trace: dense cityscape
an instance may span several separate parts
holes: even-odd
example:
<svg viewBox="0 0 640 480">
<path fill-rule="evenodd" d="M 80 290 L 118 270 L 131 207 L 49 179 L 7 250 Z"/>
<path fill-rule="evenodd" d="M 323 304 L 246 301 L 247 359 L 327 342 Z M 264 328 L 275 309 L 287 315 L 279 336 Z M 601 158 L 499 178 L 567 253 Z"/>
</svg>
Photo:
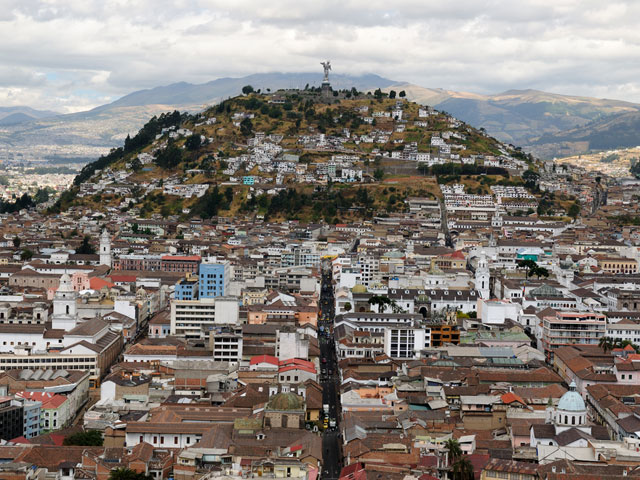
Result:
<svg viewBox="0 0 640 480">
<path fill-rule="evenodd" d="M 120 149 L 83 168 L 68 192 L 18 206 L 6 200 L 2 217 L 0 316 L 1 456 L 2 478 L 121 478 L 225 479 L 257 477 L 350 479 L 583 478 L 600 471 L 615 477 L 640 475 L 640 416 L 634 399 L 640 394 L 640 281 L 637 183 L 528 156 L 445 114 L 407 101 L 402 93 L 333 91 L 326 75 L 322 88 L 259 94 L 247 85 L 244 94 L 194 117 L 175 114 L 150 122 Z M 356 190 L 355 204 L 317 205 L 339 188 L 341 198 Z M 284 112 L 298 124 L 270 126 Z M 277 207 L 280 197 L 300 205 Z M 303 200 L 308 188 L 317 200 Z"/>
<path fill-rule="evenodd" d="M 620 480 L 640 477 L 640 95 L 637 23 L 640 3 L 525 0 L 518 2 L 340 2 L 258 1 L 130 2 L 8 0 L 0 15 L 0 271 L 0 480 Z"/>
</svg>

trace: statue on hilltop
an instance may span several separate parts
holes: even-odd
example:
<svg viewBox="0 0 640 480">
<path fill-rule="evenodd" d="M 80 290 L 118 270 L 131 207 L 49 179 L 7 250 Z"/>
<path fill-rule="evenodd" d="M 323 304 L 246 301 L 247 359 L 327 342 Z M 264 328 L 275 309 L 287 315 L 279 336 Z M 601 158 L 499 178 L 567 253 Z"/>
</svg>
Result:
<svg viewBox="0 0 640 480">
<path fill-rule="evenodd" d="M 321 62 L 319 63 L 323 66 L 324 72 L 323 84 L 324 83 L 329 83 L 329 77 L 328 79 L 329 72 L 331 69 L 331 65 L 329 60 L 325 61 L 327 62 Z"/>
</svg>

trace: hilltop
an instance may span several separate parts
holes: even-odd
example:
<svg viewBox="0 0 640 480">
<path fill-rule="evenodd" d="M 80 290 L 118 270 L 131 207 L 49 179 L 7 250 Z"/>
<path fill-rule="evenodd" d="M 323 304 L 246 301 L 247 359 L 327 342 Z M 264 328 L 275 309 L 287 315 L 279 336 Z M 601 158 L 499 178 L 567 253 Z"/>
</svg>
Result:
<svg viewBox="0 0 640 480">
<path fill-rule="evenodd" d="M 75 179 L 73 188 L 63 194 L 50 211 L 54 213 L 72 208 L 102 211 L 128 211 L 146 218 L 156 215 L 179 218 L 247 215 L 281 219 L 340 221 L 405 210 L 404 198 L 412 196 L 436 198 L 441 194 L 434 175 L 442 182 L 461 181 L 479 193 L 485 192 L 492 183 L 519 184 L 521 179 L 511 178 L 527 168 L 529 157 L 453 117 L 402 98 L 390 98 L 378 90 L 373 96 L 354 89 L 331 93 L 327 98 L 317 88 L 286 90 L 265 94 L 256 92 L 226 100 L 197 114 L 175 112 L 152 118 L 135 136 L 126 138 L 123 145 L 85 167 Z M 479 183 L 476 173 L 485 176 Z"/>
<path fill-rule="evenodd" d="M 366 92 L 381 88 L 385 91 L 405 91 L 408 99 L 444 111 L 478 128 L 485 128 L 488 133 L 503 142 L 519 145 L 543 159 L 600 149 L 610 149 L 640 144 L 640 128 L 631 118 L 640 114 L 640 105 L 622 101 L 563 95 L 533 90 L 514 90 L 492 95 L 425 87 L 369 74 L 355 76 L 335 74 L 331 76 L 334 88 L 355 88 Z M 23 114 L 10 118 L 2 126 L 3 111 L 0 107 L 0 144 L 7 153 L 7 159 L 22 156 L 47 158 L 53 155 L 75 159 L 94 158 L 121 144 L 127 134 L 133 135 L 151 116 L 174 110 L 198 112 L 209 105 L 239 94 L 243 85 L 251 84 L 257 89 L 304 89 L 306 85 L 319 86 L 321 76 L 316 73 L 261 73 L 238 78 L 221 78 L 201 84 L 181 82 L 133 92 L 109 103 L 84 112 L 54 116 L 53 112 L 36 113 L 21 109 Z"/>
</svg>

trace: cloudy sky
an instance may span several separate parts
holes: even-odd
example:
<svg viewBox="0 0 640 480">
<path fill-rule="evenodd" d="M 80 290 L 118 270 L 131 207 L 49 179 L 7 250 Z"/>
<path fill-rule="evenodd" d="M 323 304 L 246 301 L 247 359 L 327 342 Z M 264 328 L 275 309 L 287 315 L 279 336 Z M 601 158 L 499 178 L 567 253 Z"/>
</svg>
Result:
<svg viewBox="0 0 640 480">
<path fill-rule="evenodd" d="M 427 0 L 132 0 L 2 0 L 0 11 L 0 106 L 21 105 L 72 112 L 106 103 L 135 90 L 182 81 L 201 83 L 221 77 L 273 71 L 296 72 L 319 70 L 320 59 L 331 58 L 335 73 L 372 73 L 425 86 L 492 94 L 513 88 L 534 88 L 560 93 L 604 97 L 640 102 L 640 2 L 632 0 L 523 0 L 499 1 L 459 0 L 446 2 Z"/>
</svg>

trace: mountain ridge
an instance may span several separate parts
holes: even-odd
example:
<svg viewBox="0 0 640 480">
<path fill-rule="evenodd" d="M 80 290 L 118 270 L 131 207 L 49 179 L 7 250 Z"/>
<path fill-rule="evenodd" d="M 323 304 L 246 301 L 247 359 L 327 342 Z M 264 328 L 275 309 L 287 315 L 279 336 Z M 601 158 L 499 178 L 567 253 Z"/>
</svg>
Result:
<svg viewBox="0 0 640 480">
<path fill-rule="evenodd" d="M 445 111 L 478 128 L 482 128 L 502 141 L 520 146 L 527 151 L 544 158 L 582 153 L 606 146 L 612 148 L 640 144 L 640 131 L 632 117 L 640 114 L 640 104 L 624 101 L 558 94 L 534 89 L 511 89 L 495 94 L 484 94 L 425 87 L 407 82 L 400 82 L 373 74 L 353 75 L 331 74 L 330 79 L 334 89 L 355 89 L 365 91 L 380 88 L 388 92 L 405 90 L 408 99 Z M 238 94 L 245 85 L 251 84 L 256 90 L 302 88 L 307 84 L 319 86 L 322 76 L 316 73 L 256 73 L 243 77 L 224 77 L 200 84 L 181 82 L 135 91 L 112 102 L 87 111 L 35 119 L 19 117 L 20 122 L 4 126 L 0 133 L 0 142 L 12 148 L 30 148 L 34 145 L 50 144 L 62 151 L 75 146 L 108 149 L 116 146 L 126 135 L 135 133 L 149 117 L 173 110 L 195 112 Z M 0 107 L 0 123 L 6 108 Z M 615 145 L 618 134 L 621 138 L 620 145 Z M 617 129 L 633 127 L 631 132 Z"/>
</svg>

